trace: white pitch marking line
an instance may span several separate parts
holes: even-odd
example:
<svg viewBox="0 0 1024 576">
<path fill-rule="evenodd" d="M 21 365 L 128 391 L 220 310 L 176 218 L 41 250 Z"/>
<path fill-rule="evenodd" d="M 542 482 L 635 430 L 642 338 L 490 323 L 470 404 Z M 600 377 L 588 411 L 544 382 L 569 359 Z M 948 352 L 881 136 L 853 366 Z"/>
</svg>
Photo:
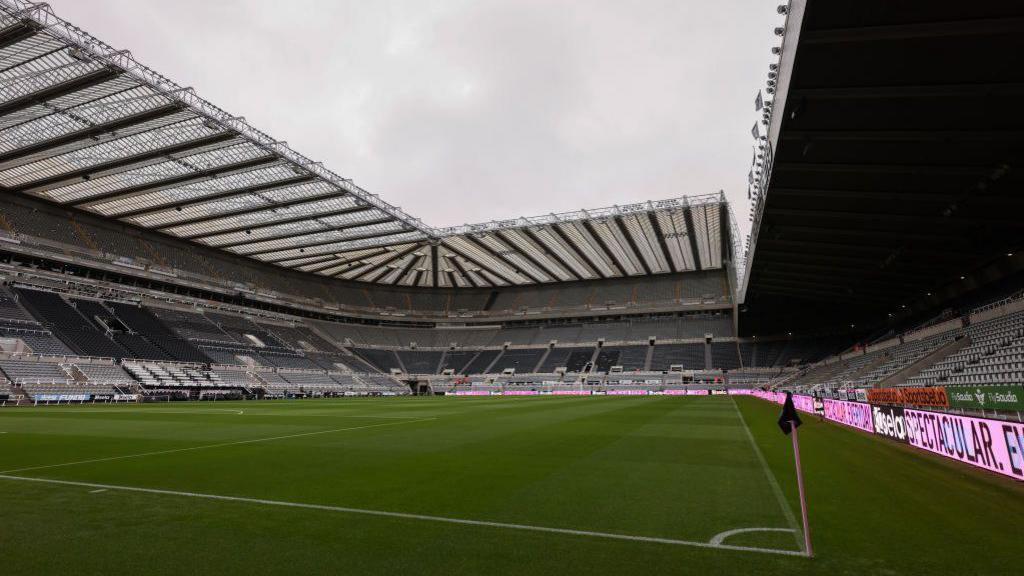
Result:
<svg viewBox="0 0 1024 576">
<path fill-rule="evenodd" d="M 127 408 L 99 409 L 83 409 L 63 412 L 63 414 L 102 414 L 125 413 L 171 414 L 206 415 L 213 413 L 218 414 L 234 414 L 241 415 L 245 413 L 241 410 L 223 409 L 207 409 L 185 410 L 149 409 L 131 409 Z"/>
<path fill-rule="evenodd" d="M 725 544 L 591 531 L 458 518 L 314 504 L 200 493 L 127 486 L 102 484 L 42 478 L 12 476 L 0 473 L 0 479 L 113 490 L 173 496 L 188 497 L 210 500 L 325 511 L 422 521 L 548 533 L 609 539 L 673 545 L 710 549 L 717 549 L 803 557 L 803 552 L 778 549 L 729 545 Z"/>
<path fill-rule="evenodd" d="M 83 409 L 79 411 L 64 412 L 64 414 L 105 414 L 128 413 L 206 415 L 213 413 L 220 414 L 222 413 L 244 415 L 246 411 L 240 410 L 217 409 L 203 410 L 181 410 L 113 408 L 111 409 Z M 389 420 L 406 420 L 417 419 L 417 416 L 405 416 L 375 415 L 369 414 L 361 415 L 339 414 L 306 414 L 299 411 L 294 411 L 290 413 L 280 412 L 254 412 L 250 411 L 250 415 L 262 417 L 320 417 L 343 418 L 365 418 Z"/>
<path fill-rule="evenodd" d="M 771 470 L 763 454 L 757 444 L 733 396 L 729 396 L 735 410 L 743 426 L 746 435 L 748 439 L 768 481 L 770 488 L 781 508 L 786 520 L 793 532 L 795 540 L 798 546 L 803 550 L 803 531 L 797 523 L 795 516 L 787 502 L 779 484 L 775 476 Z"/>
<path fill-rule="evenodd" d="M 94 494 L 106 492 L 109 489 L 103 488 L 99 489 L 89 491 L 90 494 Z"/>
<path fill-rule="evenodd" d="M 151 452 L 101 458 L 30 467 L 0 471 L 0 474 L 4 474 L 77 465 L 84 464 L 175 453 L 263 442 L 348 431 L 406 424 L 435 420 L 438 418 L 426 418 L 424 419 L 402 421 L 318 431 L 271 437 L 213 444 Z"/>
<path fill-rule="evenodd" d="M 738 534 L 752 532 L 795 532 L 790 528 L 757 527 L 753 528 L 740 528 L 726 531 L 718 534 L 711 538 L 709 542 L 710 544 L 719 545 L 723 543 L 726 538 Z"/>
</svg>

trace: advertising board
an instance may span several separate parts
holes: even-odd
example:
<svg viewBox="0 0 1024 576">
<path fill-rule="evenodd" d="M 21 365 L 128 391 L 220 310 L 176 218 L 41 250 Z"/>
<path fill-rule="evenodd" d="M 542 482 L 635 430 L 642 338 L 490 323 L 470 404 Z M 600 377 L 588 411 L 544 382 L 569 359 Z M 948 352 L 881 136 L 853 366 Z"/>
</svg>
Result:
<svg viewBox="0 0 1024 576">
<path fill-rule="evenodd" d="M 870 433 L 874 432 L 870 405 L 840 400 L 824 399 L 824 415 L 826 419 L 859 429 Z"/>
<path fill-rule="evenodd" d="M 935 412 L 927 412 L 904 409 L 907 428 L 908 442 L 914 446 L 959 461 L 1020 480 L 1024 480 L 1024 424 L 1013 422 L 967 417 Z"/>
<path fill-rule="evenodd" d="M 983 410 L 1024 411 L 1024 387 L 1004 385 L 1005 386 L 979 386 L 975 387 L 963 386 L 947 386 L 946 390 L 950 407 Z"/>
</svg>

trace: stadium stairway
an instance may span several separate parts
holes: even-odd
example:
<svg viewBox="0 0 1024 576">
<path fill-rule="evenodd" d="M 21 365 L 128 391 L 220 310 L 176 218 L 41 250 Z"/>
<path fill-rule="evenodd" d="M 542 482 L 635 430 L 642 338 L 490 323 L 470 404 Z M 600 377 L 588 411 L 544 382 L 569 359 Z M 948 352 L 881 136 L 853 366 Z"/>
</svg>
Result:
<svg viewBox="0 0 1024 576">
<path fill-rule="evenodd" d="M 899 371 L 876 383 L 875 387 L 881 388 L 905 385 L 907 381 L 920 373 L 924 370 L 938 363 L 969 345 L 972 341 L 969 335 L 964 335 L 964 337 L 951 341 L 942 346 Z"/>
<path fill-rule="evenodd" d="M 553 349 L 550 345 L 547 348 L 541 356 L 533 371 L 537 373 L 544 364 L 548 357 L 551 353 Z"/>
<path fill-rule="evenodd" d="M 503 348 L 495 357 L 493 361 L 487 366 L 483 373 L 487 374 L 491 373 L 493 368 L 500 360 L 504 354 L 506 350 Z"/>
<path fill-rule="evenodd" d="M 879 354 L 878 357 L 851 373 L 844 375 L 844 380 L 855 380 L 865 375 L 870 373 L 875 369 L 889 361 L 889 356 L 886 354 Z"/>
<path fill-rule="evenodd" d="M 406 368 L 401 355 L 396 352 L 392 352 L 394 356 L 399 367 L 403 373 L 408 374 L 408 369 Z"/>
<path fill-rule="evenodd" d="M 436 374 L 440 374 L 444 365 L 445 367 L 445 361 L 448 354 L 448 350 L 444 350 L 440 356 L 436 367 L 433 373 Z"/>
</svg>

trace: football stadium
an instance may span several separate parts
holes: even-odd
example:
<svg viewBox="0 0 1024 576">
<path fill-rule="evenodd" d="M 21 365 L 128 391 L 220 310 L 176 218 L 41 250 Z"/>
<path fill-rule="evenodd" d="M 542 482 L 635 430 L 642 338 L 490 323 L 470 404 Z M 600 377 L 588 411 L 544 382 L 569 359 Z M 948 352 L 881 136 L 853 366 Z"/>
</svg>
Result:
<svg viewBox="0 0 1024 576">
<path fill-rule="evenodd" d="M 0 1 L 0 574 L 829 574 L 1021 574 L 1024 551 L 1024 164 L 1024 67 L 1012 63 L 1024 50 L 1024 3 L 793 0 L 779 4 L 769 65 L 750 93 L 753 154 L 744 190 L 686 192 L 673 198 L 436 228 L 299 152 L 302 141 L 283 142 L 164 75 L 40 2 Z M 743 193 L 749 201 L 750 220 L 735 218 Z"/>
</svg>

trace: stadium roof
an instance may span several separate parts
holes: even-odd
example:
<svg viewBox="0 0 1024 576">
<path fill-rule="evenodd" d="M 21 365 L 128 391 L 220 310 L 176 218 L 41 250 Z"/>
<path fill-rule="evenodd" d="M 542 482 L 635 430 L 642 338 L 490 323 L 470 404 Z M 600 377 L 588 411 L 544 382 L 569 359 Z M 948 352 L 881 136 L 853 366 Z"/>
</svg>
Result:
<svg viewBox="0 0 1024 576">
<path fill-rule="evenodd" d="M 754 223 L 745 279 L 745 333 L 767 331 L 768 327 L 894 316 L 933 308 L 946 299 L 1011 273 L 1021 262 L 1008 255 L 1018 252 L 1024 232 L 1021 159 L 1024 148 L 1024 122 L 1019 110 L 1024 90 L 1024 67 L 1012 64 L 1014 54 L 1024 54 L 1024 3 L 931 1 L 908 3 L 874 0 L 852 3 L 802 0 L 790 2 L 779 62 L 770 75 L 769 89 L 776 92 L 765 112 L 768 134 L 760 139 L 762 160 L 753 169 Z"/>
<path fill-rule="evenodd" d="M 47 5 L 15 0 L 0 0 L 0 191 L 24 194 L 281 266 L 353 280 L 426 287 L 484 287 L 659 274 L 721 267 L 733 251 L 728 208 L 720 194 L 441 229 L 433 228 L 228 113 L 94 37 L 57 17 Z"/>
</svg>

